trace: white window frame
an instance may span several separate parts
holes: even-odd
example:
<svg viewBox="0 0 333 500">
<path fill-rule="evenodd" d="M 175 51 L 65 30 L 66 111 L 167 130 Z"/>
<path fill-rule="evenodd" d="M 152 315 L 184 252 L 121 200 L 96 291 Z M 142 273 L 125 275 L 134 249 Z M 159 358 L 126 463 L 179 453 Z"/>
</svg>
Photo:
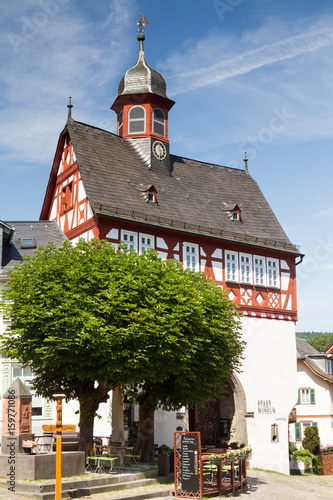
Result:
<svg viewBox="0 0 333 500">
<path fill-rule="evenodd" d="M 311 402 L 311 389 L 309 388 L 301 388 L 300 391 L 300 403 L 303 404 L 310 404 Z"/>
<path fill-rule="evenodd" d="M 126 244 L 127 247 L 136 251 L 137 253 L 138 249 L 138 236 L 136 232 L 129 231 L 125 230 L 121 230 L 121 241 Z"/>
<path fill-rule="evenodd" d="M 252 261 L 252 255 L 250 254 L 240 253 L 239 255 L 240 267 L 240 282 L 246 284 L 252 284 L 253 282 Z M 241 261 L 245 259 L 248 262 L 243 262 Z"/>
<path fill-rule="evenodd" d="M 238 254 L 237 252 L 229 251 L 225 250 L 225 280 L 229 282 L 239 282 L 238 269 Z"/>
<path fill-rule="evenodd" d="M 165 135 L 165 121 L 166 123 L 165 115 L 164 111 L 160 108 L 157 107 L 156 109 L 155 107 L 152 113 L 152 132 L 162 137 L 166 136 Z M 163 125 L 163 134 L 158 133 L 155 129 L 155 123 L 157 123 L 159 125 Z M 163 116 L 163 121 L 160 121 L 162 120 L 155 117 L 155 111 L 158 110 L 162 112 Z"/>
<path fill-rule="evenodd" d="M 279 260 L 277 259 L 267 257 L 266 262 L 267 260 L 267 286 L 273 288 L 280 288 L 280 280 L 279 275 L 280 277 L 279 264 Z M 273 270 L 273 274 L 271 274 L 271 270 Z M 276 275 L 274 272 L 276 269 Z"/>
<path fill-rule="evenodd" d="M 326 360 L 326 364 L 325 362 L 326 368 L 326 373 L 332 375 L 333 375 L 333 358 L 329 358 L 327 359 Z"/>
<path fill-rule="evenodd" d="M 32 409 L 41 408 L 41 415 L 32 415 L 32 419 L 40 419 L 44 418 L 44 399 L 40 396 L 35 396 L 35 392 L 33 388 L 33 383 L 34 375 L 28 367 L 24 367 L 15 361 L 11 366 L 12 379 L 13 383 L 16 378 L 20 378 L 23 384 L 25 385 L 32 395 Z M 29 370 L 30 374 L 29 375 L 25 374 L 25 370 Z M 16 370 L 16 374 L 14 376 L 14 370 Z M 17 373 L 18 370 L 20 370 L 20 374 Z"/>
<path fill-rule="evenodd" d="M 186 270 L 188 268 L 197 272 L 199 271 L 199 249 L 197 244 L 187 242 L 183 242 L 183 266 Z"/>
<path fill-rule="evenodd" d="M 141 105 L 132 105 L 128 112 L 128 134 L 131 135 L 139 134 L 147 132 L 146 131 L 146 109 Z M 131 113 L 135 108 L 139 108 L 143 109 L 144 113 L 144 114 L 143 118 L 132 118 L 130 117 Z M 143 121 L 143 130 L 135 131 L 130 132 L 131 124 L 131 123 L 135 122 L 139 122 Z"/>
<path fill-rule="evenodd" d="M 146 250 L 150 248 L 155 248 L 155 245 L 154 236 L 143 233 L 139 233 L 139 253 L 140 255 Z M 147 239 L 151 240 L 150 241 L 150 243 L 147 243 Z"/>
<path fill-rule="evenodd" d="M 260 286 L 265 286 L 266 284 L 266 261 L 265 257 L 264 257 L 256 255 L 253 256 L 254 262 L 254 284 Z M 256 260 L 260 260 L 257 263 Z"/>
</svg>

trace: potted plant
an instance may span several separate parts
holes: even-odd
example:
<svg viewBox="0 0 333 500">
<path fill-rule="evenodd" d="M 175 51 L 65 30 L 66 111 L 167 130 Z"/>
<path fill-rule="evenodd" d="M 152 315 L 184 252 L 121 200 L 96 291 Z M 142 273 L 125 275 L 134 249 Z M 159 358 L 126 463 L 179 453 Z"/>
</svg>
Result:
<svg viewBox="0 0 333 500">
<path fill-rule="evenodd" d="M 296 474 L 312 473 L 313 472 L 312 468 L 312 464 L 313 454 L 306 450 L 302 449 L 294 451 L 293 456 L 290 461 L 290 472 Z"/>
<path fill-rule="evenodd" d="M 232 441 L 231 443 L 230 441 L 229 447 L 232 449 L 238 449 L 239 447 L 238 442 L 234 441 Z"/>
<path fill-rule="evenodd" d="M 222 455 L 220 454 L 213 454 L 209 456 L 209 461 L 211 464 L 215 464 L 215 465 L 223 463 L 222 462 Z"/>
<path fill-rule="evenodd" d="M 222 441 L 221 442 L 221 448 L 224 450 L 226 450 L 228 446 L 228 442 L 224 440 Z"/>
<path fill-rule="evenodd" d="M 225 460 L 227 463 L 235 461 L 235 453 L 231 452 L 230 452 L 225 455 Z"/>
</svg>

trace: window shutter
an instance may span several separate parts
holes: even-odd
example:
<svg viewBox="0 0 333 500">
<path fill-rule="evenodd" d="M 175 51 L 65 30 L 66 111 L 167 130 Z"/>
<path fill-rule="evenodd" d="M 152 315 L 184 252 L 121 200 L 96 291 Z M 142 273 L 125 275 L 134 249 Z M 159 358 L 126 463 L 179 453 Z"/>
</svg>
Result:
<svg viewBox="0 0 333 500">
<path fill-rule="evenodd" d="M 295 437 L 296 441 L 300 441 L 301 439 L 301 426 L 300 422 L 296 422 L 295 425 Z"/>
<path fill-rule="evenodd" d="M 318 427 L 318 426 L 317 422 L 313 421 L 312 424 L 312 426 L 317 427 Z"/>
<path fill-rule="evenodd" d="M 298 389 L 298 399 L 297 404 L 300 404 L 301 400 L 300 402 L 300 389 Z"/>
<path fill-rule="evenodd" d="M 310 390 L 310 402 L 311 404 L 315 404 L 315 389 L 313 388 L 311 389 Z"/>
</svg>

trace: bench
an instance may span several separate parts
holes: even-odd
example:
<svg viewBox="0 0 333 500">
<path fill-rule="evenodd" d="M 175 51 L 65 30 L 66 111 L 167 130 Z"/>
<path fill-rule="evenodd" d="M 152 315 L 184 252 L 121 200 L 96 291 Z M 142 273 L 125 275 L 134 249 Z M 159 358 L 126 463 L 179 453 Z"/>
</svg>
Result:
<svg viewBox="0 0 333 500">
<path fill-rule="evenodd" d="M 63 432 L 62 435 L 62 451 L 78 451 L 79 447 L 79 432 Z M 53 439 L 53 451 L 57 450 L 56 449 L 56 437 L 57 433 L 55 432 L 51 433 L 49 432 L 45 432 L 42 434 L 46 437 L 52 437 Z"/>
</svg>

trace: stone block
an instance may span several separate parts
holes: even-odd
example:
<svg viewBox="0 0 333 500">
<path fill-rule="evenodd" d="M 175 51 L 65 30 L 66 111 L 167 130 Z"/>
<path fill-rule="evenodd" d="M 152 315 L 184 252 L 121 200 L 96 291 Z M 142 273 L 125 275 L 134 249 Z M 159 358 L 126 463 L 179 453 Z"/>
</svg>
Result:
<svg viewBox="0 0 333 500">
<path fill-rule="evenodd" d="M 0 455 L 0 477 L 7 477 L 9 473 L 15 476 L 15 480 L 28 480 L 51 479 L 55 479 L 56 452 L 37 455 L 17 454 L 14 459 L 9 455 Z M 85 472 L 85 452 L 62 452 L 62 477 L 69 477 L 84 474 Z"/>
</svg>

